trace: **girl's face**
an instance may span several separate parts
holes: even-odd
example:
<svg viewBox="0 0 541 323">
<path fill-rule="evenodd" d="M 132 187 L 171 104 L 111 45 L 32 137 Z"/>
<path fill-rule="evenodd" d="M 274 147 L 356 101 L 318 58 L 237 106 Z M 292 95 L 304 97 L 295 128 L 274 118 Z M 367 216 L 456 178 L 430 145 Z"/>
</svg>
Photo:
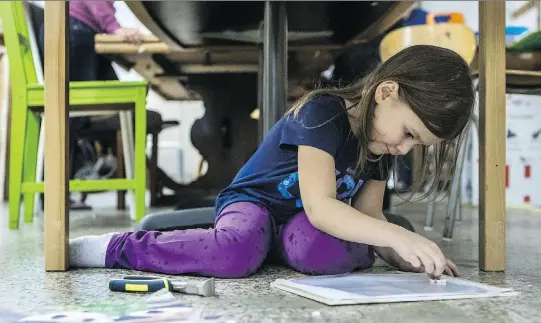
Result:
<svg viewBox="0 0 541 323">
<path fill-rule="evenodd" d="M 429 147 L 443 140 L 438 138 L 429 131 L 418 116 L 416 115 L 406 103 L 400 101 L 398 97 L 398 89 L 399 85 L 395 82 L 382 82 L 376 90 L 375 100 L 376 104 L 372 134 L 372 140 L 368 146 L 369 150 L 376 155 L 388 154 L 395 155 L 405 155 L 416 145 L 421 144 Z"/>
</svg>

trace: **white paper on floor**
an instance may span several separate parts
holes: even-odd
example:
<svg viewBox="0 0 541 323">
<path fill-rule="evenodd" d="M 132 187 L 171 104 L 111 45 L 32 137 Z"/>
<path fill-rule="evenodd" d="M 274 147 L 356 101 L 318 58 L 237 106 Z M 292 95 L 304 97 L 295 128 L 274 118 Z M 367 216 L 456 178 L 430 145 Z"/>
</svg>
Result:
<svg viewBox="0 0 541 323">
<path fill-rule="evenodd" d="M 518 295 L 513 289 L 496 287 L 459 278 L 443 276 L 442 278 L 446 280 L 445 284 L 433 284 L 425 273 L 400 273 L 398 274 L 359 274 L 328 276 L 314 276 L 292 279 L 277 279 L 270 286 L 286 291 L 329 305 L 405 302 L 458 299 L 490 297 L 511 296 Z"/>
</svg>

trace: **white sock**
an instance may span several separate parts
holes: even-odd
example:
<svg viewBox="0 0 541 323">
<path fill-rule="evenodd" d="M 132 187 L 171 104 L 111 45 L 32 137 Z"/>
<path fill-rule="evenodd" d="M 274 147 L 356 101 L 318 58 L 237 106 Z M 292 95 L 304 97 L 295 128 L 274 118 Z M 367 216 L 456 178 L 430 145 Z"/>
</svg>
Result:
<svg viewBox="0 0 541 323">
<path fill-rule="evenodd" d="M 70 267 L 88 268 L 91 267 L 104 268 L 105 266 L 106 251 L 111 238 L 115 233 L 110 233 L 102 235 L 84 236 L 72 239 L 69 240 L 70 258 Z"/>
</svg>

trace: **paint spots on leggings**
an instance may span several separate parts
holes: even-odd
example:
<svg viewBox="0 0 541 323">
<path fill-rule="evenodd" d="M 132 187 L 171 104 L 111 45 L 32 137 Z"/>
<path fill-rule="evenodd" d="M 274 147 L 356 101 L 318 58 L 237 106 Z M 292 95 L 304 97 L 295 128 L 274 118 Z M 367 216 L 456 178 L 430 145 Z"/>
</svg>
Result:
<svg viewBox="0 0 541 323">
<path fill-rule="evenodd" d="M 223 210 L 214 229 L 200 229 L 180 230 L 169 232 L 147 232 L 143 231 L 129 232 L 117 235 L 111 241 L 107 250 L 106 267 L 131 269 L 168 274 L 192 274 L 225 278 L 245 277 L 257 271 L 267 256 L 274 232 L 270 216 L 267 210 L 254 203 L 234 203 Z M 282 258 L 281 260 L 296 270 L 309 274 L 336 274 L 350 272 L 354 270 L 371 266 L 374 261 L 373 249 L 365 245 L 343 241 L 315 229 L 310 223 L 305 213 L 299 213 L 285 225 L 277 228 L 280 233 L 276 240 L 278 249 L 276 253 Z"/>
<path fill-rule="evenodd" d="M 358 269 L 363 269 L 371 266 L 375 260 L 372 248 L 366 245 L 341 240 L 318 230 L 312 226 L 304 212 L 298 214 L 282 227 L 278 239 L 278 244 L 283 261 L 290 265 L 294 269 L 306 274 L 338 274 L 351 272 Z"/>
<path fill-rule="evenodd" d="M 147 232 L 143 231 L 129 232 L 117 235 L 109 245 L 106 258 L 106 268 L 122 268 L 169 274 L 195 274 L 225 278 L 235 278 L 247 276 L 257 271 L 266 257 L 270 247 L 272 227 L 270 216 L 267 210 L 253 203 L 235 203 L 224 209 L 218 220 L 214 229 L 198 229 L 180 230 L 168 232 Z"/>
</svg>

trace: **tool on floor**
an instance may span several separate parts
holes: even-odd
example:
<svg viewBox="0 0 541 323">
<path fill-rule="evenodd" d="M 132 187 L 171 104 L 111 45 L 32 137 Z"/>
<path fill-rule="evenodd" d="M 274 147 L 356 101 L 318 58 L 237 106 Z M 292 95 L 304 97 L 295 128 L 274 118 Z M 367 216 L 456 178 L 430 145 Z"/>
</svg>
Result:
<svg viewBox="0 0 541 323">
<path fill-rule="evenodd" d="M 164 288 L 172 292 L 178 292 L 188 294 L 198 295 L 207 297 L 215 295 L 215 282 L 213 278 L 208 279 L 202 282 L 181 281 L 171 280 L 163 277 L 149 276 L 132 275 L 130 276 L 126 276 L 122 279 L 114 279 L 109 281 L 109 288 L 111 291 L 128 292 L 155 292 Z"/>
</svg>

